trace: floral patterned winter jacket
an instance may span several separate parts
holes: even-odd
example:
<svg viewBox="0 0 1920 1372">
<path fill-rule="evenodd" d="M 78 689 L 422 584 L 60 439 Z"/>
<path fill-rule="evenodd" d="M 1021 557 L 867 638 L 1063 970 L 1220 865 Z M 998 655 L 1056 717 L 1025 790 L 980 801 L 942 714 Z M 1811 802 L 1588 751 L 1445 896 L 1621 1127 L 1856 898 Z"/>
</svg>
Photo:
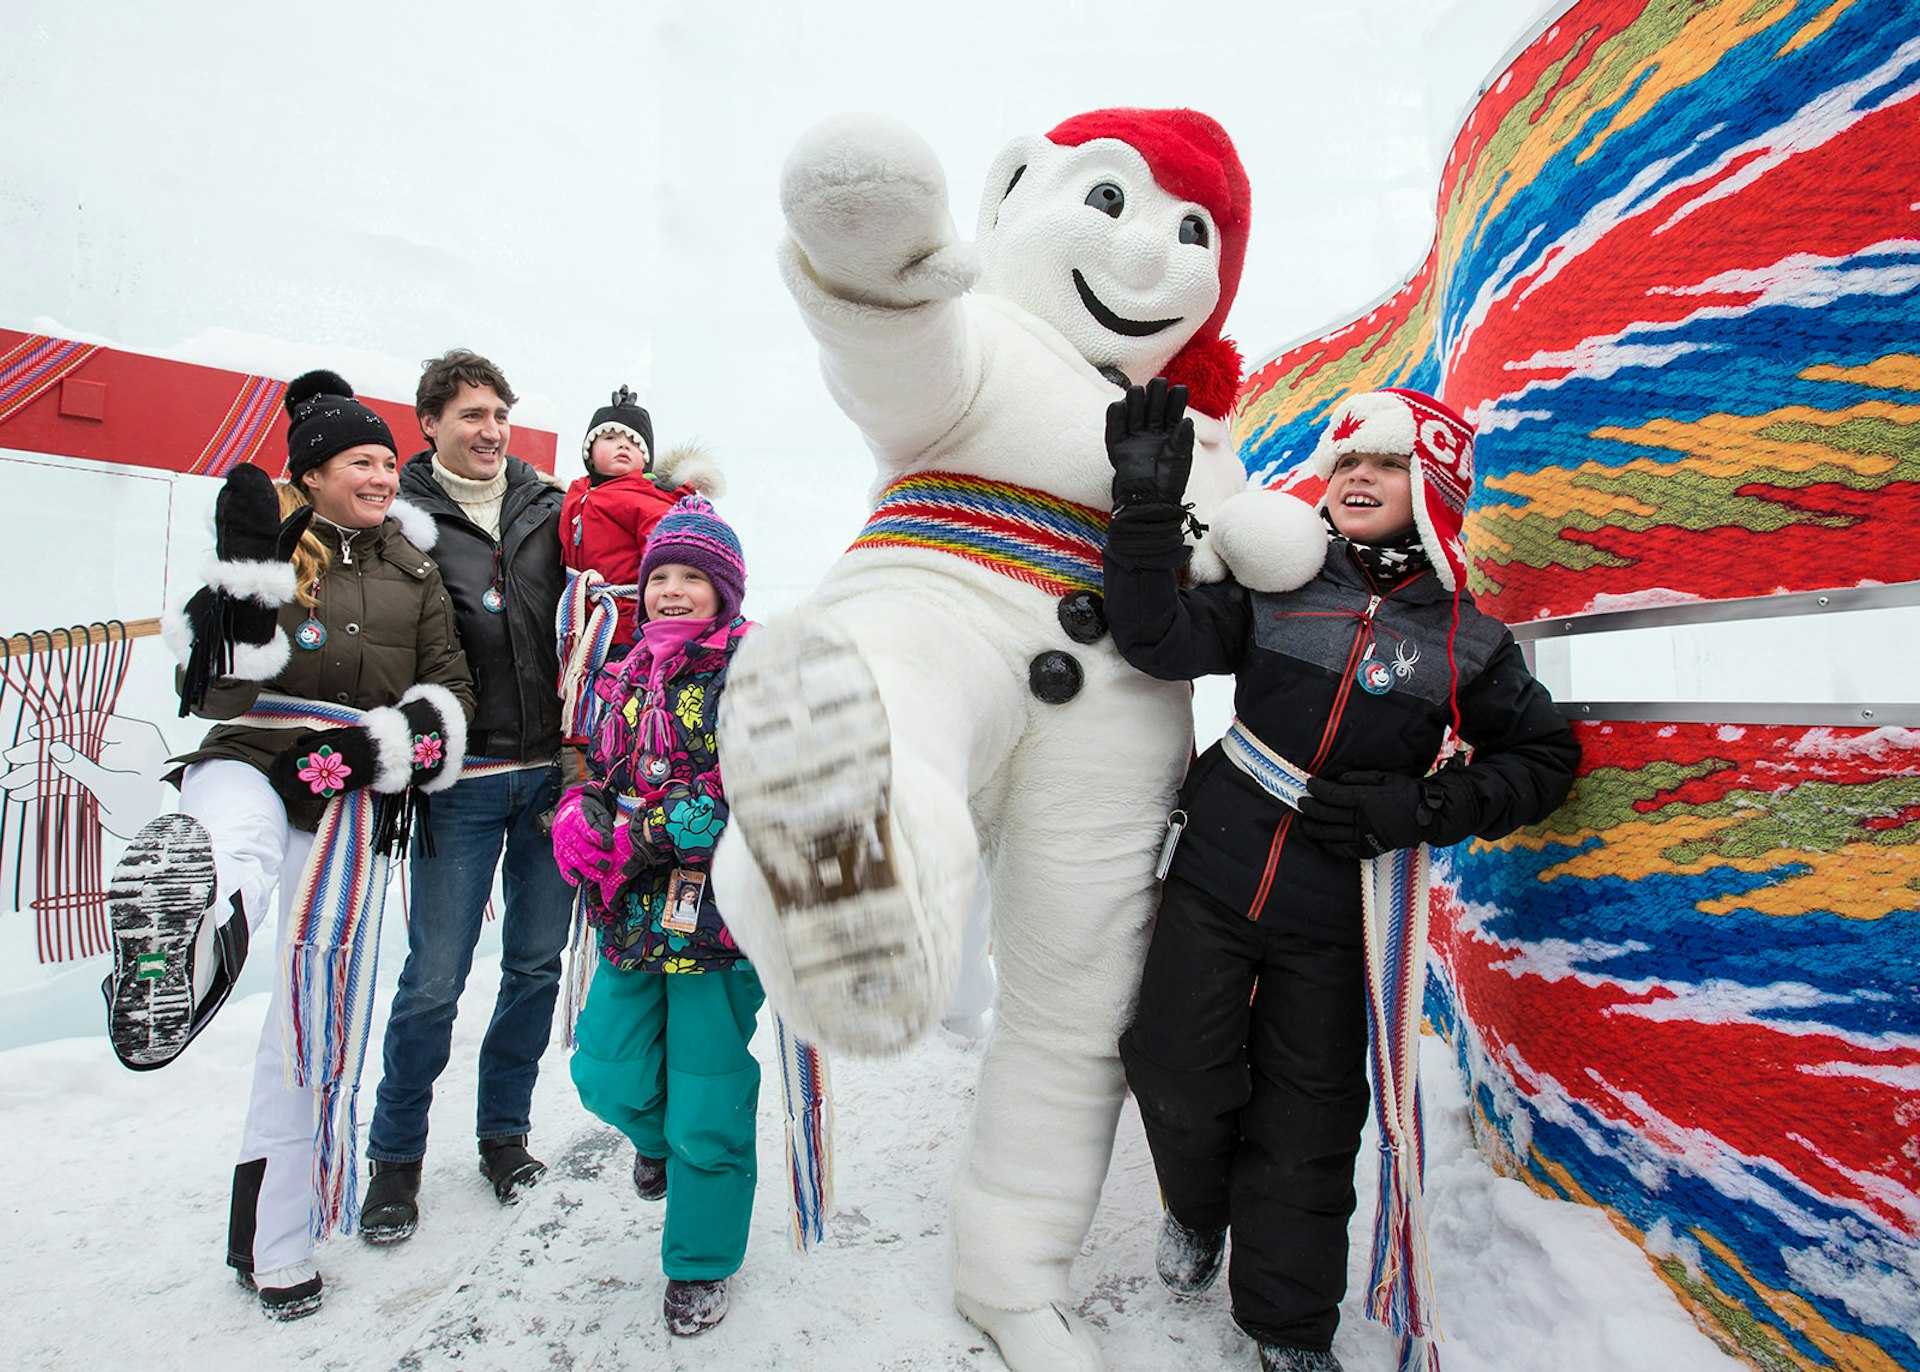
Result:
<svg viewBox="0 0 1920 1372">
<path fill-rule="evenodd" d="M 714 734 L 726 669 L 739 642 L 755 625 L 741 617 L 683 645 L 666 664 L 658 701 L 647 686 L 654 662 L 643 638 L 627 657 L 598 677 L 593 688 L 609 707 L 592 749 L 593 772 L 619 800 L 632 848 L 616 897 L 608 908 L 590 896 L 589 909 L 599 930 L 602 955 L 620 969 L 673 973 L 722 970 L 744 958 L 714 905 L 708 881 L 714 847 L 728 820 Z M 643 717 L 656 703 L 663 711 L 671 741 L 664 749 L 646 747 Z"/>
</svg>

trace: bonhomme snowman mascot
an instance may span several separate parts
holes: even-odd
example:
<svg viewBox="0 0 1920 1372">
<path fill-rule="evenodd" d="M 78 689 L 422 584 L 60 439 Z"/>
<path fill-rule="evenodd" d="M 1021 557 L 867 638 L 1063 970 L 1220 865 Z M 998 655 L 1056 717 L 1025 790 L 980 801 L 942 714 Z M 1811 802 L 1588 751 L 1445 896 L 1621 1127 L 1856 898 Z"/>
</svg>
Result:
<svg viewBox="0 0 1920 1372">
<path fill-rule="evenodd" d="M 1197 433 L 1188 497 L 1200 522 L 1246 482 L 1223 423 L 1239 381 L 1240 355 L 1220 331 L 1241 274 L 1250 209 L 1247 181 L 1224 130 L 1192 110 L 1090 112 L 1008 146 L 990 171 L 974 244 L 956 237 L 939 162 L 918 134 L 878 115 L 845 115 L 806 132 L 783 169 L 783 275 L 819 345 L 828 388 L 864 434 L 878 464 L 873 513 L 857 540 L 801 606 L 745 643 L 733 664 L 719 732 L 733 815 L 713 868 L 717 898 L 776 1006 L 801 1034 L 839 1051 L 899 1051 L 937 1020 L 954 980 L 979 854 L 988 860 L 999 998 L 954 1205 L 954 1281 L 959 1311 L 991 1336 L 1014 1372 L 1101 1368 L 1099 1349 L 1069 1313 L 1068 1272 L 1095 1213 L 1124 1089 L 1115 1040 L 1128 1021 L 1156 897 L 1154 855 L 1191 748 L 1190 689 L 1130 670 L 1110 644 L 1097 595 L 1113 474 L 1102 442 L 1107 408 L 1123 385 L 1163 375 L 1188 387 Z M 1219 575 L 1202 541 L 1191 574 Z M 1325 539 L 1308 529 L 1315 566 Z"/>
</svg>

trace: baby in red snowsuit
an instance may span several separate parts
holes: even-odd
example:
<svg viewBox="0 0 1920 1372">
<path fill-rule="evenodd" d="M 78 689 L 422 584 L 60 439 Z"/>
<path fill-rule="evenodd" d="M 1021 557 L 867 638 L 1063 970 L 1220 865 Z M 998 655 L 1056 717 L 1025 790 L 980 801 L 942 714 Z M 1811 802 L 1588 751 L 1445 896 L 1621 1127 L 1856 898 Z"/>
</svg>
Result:
<svg viewBox="0 0 1920 1372">
<path fill-rule="evenodd" d="M 564 500 L 559 531 L 564 565 L 575 571 L 595 570 L 612 585 L 630 584 L 637 575 L 643 551 L 656 523 L 682 495 L 699 493 L 715 499 L 724 488 L 718 468 L 698 444 L 678 445 L 656 465 L 651 417 L 624 385 L 592 416 L 581 449 L 587 474 L 571 483 Z M 609 658 L 623 657 L 635 638 L 635 605 L 623 601 Z"/>
</svg>

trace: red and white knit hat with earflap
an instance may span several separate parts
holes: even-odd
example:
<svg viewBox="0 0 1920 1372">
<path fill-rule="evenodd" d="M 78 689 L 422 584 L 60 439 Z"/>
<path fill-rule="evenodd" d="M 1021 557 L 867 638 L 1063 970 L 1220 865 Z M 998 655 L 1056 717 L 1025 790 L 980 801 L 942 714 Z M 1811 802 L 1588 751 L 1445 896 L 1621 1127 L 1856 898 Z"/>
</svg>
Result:
<svg viewBox="0 0 1920 1372">
<path fill-rule="evenodd" d="M 1310 461 L 1317 474 L 1330 479 L 1337 458 L 1348 453 L 1389 453 L 1409 456 L 1413 511 L 1421 542 L 1441 582 L 1452 592 L 1465 585 L 1467 566 L 1462 536 L 1465 508 L 1473 483 L 1473 427 L 1437 398 L 1411 389 L 1388 388 L 1351 396 L 1334 409 Z"/>
<path fill-rule="evenodd" d="M 1241 380 L 1242 358 L 1237 346 L 1223 335 L 1224 322 L 1235 296 L 1243 269 L 1250 218 L 1249 182 L 1231 140 L 1215 120 L 1194 110 L 1116 108 L 1089 112 L 1068 118 L 1046 135 L 1050 142 L 1070 148 L 1103 138 L 1124 142 L 1142 155 L 1159 186 L 1169 194 L 1204 207 L 1212 218 L 1219 238 L 1219 295 L 1214 311 L 1164 370 L 1169 382 L 1187 386 L 1190 408 L 1223 420 L 1233 405 Z"/>
</svg>

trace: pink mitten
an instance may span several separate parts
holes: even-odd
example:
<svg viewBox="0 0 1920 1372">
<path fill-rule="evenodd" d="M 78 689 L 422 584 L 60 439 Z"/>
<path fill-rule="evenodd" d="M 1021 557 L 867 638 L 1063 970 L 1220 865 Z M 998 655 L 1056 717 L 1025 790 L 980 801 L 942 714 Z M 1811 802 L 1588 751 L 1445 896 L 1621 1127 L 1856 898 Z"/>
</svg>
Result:
<svg viewBox="0 0 1920 1372">
<path fill-rule="evenodd" d="M 585 881 L 602 882 L 610 873 L 617 877 L 620 867 L 614 860 L 614 824 L 611 806 L 600 787 L 584 786 L 569 790 L 554 813 L 552 836 L 556 862 L 563 877 L 570 885 L 579 886 Z"/>
</svg>

